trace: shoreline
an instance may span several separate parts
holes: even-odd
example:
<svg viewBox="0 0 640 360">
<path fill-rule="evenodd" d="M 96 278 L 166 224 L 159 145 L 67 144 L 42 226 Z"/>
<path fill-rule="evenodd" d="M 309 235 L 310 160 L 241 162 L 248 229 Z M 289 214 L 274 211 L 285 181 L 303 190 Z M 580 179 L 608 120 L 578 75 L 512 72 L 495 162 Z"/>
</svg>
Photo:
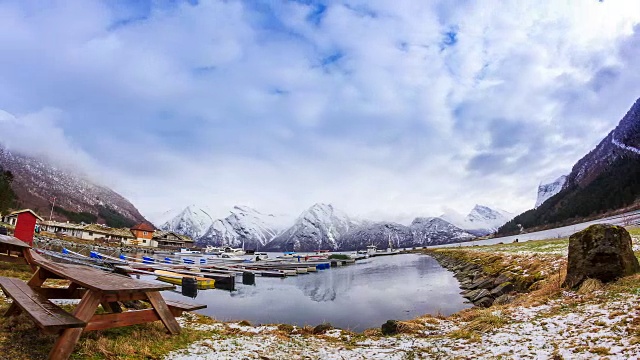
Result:
<svg viewBox="0 0 640 360">
<path fill-rule="evenodd" d="M 503 305 L 496 299 L 489 308 L 475 307 L 447 316 L 426 314 L 407 321 L 396 321 L 383 333 L 382 326 L 358 332 L 328 327 L 299 327 L 286 324 L 252 325 L 246 321 L 222 322 L 203 315 L 191 314 L 178 318 L 184 332 L 177 336 L 167 336 L 162 325 L 156 323 L 132 326 L 114 331 L 92 332 L 82 336 L 73 358 L 112 359 L 140 359 L 151 358 L 173 360 L 220 359 L 395 359 L 516 358 L 591 359 L 595 358 L 622 359 L 640 357 L 640 275 L 636 274 L 608 284 L 574 291 L 560 288 L 566 258 L 567 244 L 566 238 L 515 244 L 501 244 L 480 247 L 428 249 L 419 253 L 439 259 L 439 263 L 453 272 L 462 284 L 486 283 L 509 282 L 515 288 L 505 294 L 513 298 Z M 0 349 L 8 359 L 45 359 L 54 338 L 38 334 L 29 320 L 23 317 L 0 319 Z M 640 255 L 640 231 L 635 230 L 633 235 L 635 255 Z M 19 268 L 9 264 L 0 265 L 5 276 Z M 12 275 L 24 278 L 30 275 L 26 268 Z M 0 311 L 9 304 L 1 296 Z"/>
</svg>

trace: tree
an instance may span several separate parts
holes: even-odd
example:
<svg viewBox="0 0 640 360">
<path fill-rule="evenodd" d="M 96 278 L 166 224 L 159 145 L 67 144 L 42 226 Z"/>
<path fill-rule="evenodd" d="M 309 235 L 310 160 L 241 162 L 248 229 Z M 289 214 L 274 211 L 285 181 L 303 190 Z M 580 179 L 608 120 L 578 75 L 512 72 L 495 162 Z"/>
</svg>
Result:
<svg viewBox="0 0 640 360">
<path fill-rule="evenodd" d="M 12 188 L 11 189 L 11 184 L 14 178 L 12 173 L 9 171 L 5 171 L 0 165 L 0 213 L 4 213 L 8 210 L 14 208 L 16 205 L 16 195 Z"/>
</svg>

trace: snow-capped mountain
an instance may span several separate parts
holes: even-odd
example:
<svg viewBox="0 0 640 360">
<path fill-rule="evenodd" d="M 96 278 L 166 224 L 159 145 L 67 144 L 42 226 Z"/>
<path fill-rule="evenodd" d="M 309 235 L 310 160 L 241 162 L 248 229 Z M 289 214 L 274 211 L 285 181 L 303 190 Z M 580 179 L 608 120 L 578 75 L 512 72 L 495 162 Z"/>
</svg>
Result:
<svg viewBox="0 0 640 360">
<path fill-rule="evenodd" d="M 374 245 L 379 249 L 385 249 L 391 246 L 393 248 L 401 248 L 413 246 L 413 237 L 410 229 L 406 226 L 391 222 L 380 222 L 367 224 L 357 227 L 340 237 L 338 242 L 340 250 L 353 250 L 366 249 L 367 246 Z"/>
<path fill-rule="evenodd" d="M 354 228 L 359 224 L 344 213 L 336 209 L 332 205 L 326 204 L 315 204 L 300 215 L 292 226 L 272 240 L 265 248 L 272 250 L 297 251 L 311 251 L 319 249 L 335 250 L 339 248 L 339 238 Z"/>
<path fill-rule="evenodd" d="M 631 156 L 636 157 L 640 156 L 640 99 L 638 99 L 619 123 L 595 148 L 575 164 L 565 183 L 564 188 L 574 185 L 584 187 L 599 175 L 606 170 L 608 166 L 618 159 L 624 156 Z"/>
<path fill-rule="evenodd" d="M 426 218 L 420 217 L 413 220 L 409 228 L 412 235 L 412 243 L 406 246 L 426 246 L 468 241 L 473 239 L 476 236 L 454 225 L 449 222 L 437 217 Z"/>
<path fill-rule="evenodd" d="M 554 181 L 550 183 L 544 184 L 539 185 L 538 190 L 537 198 L 535 208 L 537 208 L 543 203 L 550 198 L 562 190 L 566 182 L 567 176 L 563 175 Z"/>
<path fill-rule="evenodd" d="M 9 150 L 0 145 L 0 164 L 6 170 L 11 171 L 14 177 L 12 187 L 18 198 L 19 206 L 23 208 L 30 208 L 42 215 L 48 214 L 51 209 L 51 198 L 56 197 L 55 205 L 65 210 L 75 212 L 86 212 L 95 215 L 100 223 L 107 219 L 118 222 L 118 226 L 123 226 L 123 221 L 133 224 L 146 221 L 133 204 L 116 192 L 106 187 L 96 183 L 82 175 L 43 160 L 17 153 Z M 57 220 L 69 220 L 64 213 L 54 211 L 53 218 Z"/>
<path fill-rule="evenodd" d="M 203 246 L 207 245 L 240 247 L 244 245 L 245 249 L 261 249 L 277 235 L 281 233 L 284 227 L 283 224 L 286 219 L 284 217 L 271 214 L 264 214 L 256 210 L 246 206 L 235 206 L 230 215 L 223 219 L 215 220 L 199 240 L 198 243 Z"/>
<path fill-rule="evenodd" d="M 443 214 L 440 218 L 472 234 L 479 236 L 490 234 L 494 232 L 512 218 L 513 218 L 514 214 L 503 210 L 498 210 L 482 205 L 475 205 L 469 214 L 465 216 L 463 216 L 453 211 Z"/>
<path fill-rule="evenodd" d="M 203 236 L 212 225 L 214 221 L 210 214 L 212 212 L 204 206 L 190 205 L 171 218 L 167 220 L 159 226 L 160 229 L 172 231 L 189 236 L 193 239 L 198 239 Z M 173 215 L 172 210 L 164 214 L 166 215 Z"/>
</svg>

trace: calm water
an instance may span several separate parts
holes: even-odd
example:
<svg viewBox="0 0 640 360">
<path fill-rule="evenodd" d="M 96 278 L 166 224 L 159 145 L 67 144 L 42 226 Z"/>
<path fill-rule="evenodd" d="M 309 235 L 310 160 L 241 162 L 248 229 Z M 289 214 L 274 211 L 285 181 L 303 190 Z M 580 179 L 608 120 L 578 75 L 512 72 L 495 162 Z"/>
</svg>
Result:
<svg viewBox="0 0 640 360">
<path fill-rule="evenodd" d="M 247 286 L 238 281 L 234 292 L 218 290 L 200 290 L 193 302 L 208 304 L 208 308 L 199 312 L 221 320 L 248 320 L 254 324 L 287 323 L 302 326 L 328 322 L 337 327 L 361 331 L 367 328 L 378 327 L 389 319 L 411 319 L 423 314 L 451 314 L 469 306 L 459 294 L 458 282 L 451 273 L 444 269 L 431 257 L 413 254 L 371 258 L 360 261 L 353 265 L 285 278 L 269 278 L 257 276 L 255 285 Z M 180 293 L 166 291 L 165 296 L 172 299 L 186 300 Z"/>
</svg>

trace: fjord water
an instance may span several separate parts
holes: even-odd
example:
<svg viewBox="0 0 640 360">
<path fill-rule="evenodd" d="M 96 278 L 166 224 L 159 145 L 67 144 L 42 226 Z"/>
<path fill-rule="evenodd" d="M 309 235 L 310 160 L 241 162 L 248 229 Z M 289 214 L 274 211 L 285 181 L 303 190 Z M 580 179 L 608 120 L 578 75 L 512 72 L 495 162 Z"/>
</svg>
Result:
<svg viewBox="0 0 640 360">
<path fill-rule="evenodd" d="M 336 327 L 357 331 L 380 326 L 388 319 L 407 320 L 426 314 L 439 314 L 448 315 L 470 306 L 459 294 L 458 282 L 450 273 L 429 256 L 413 254 L 378 257 L 362 260 L 353 265 L 319 271 L 314 273 L 285 278 L 270 278 L 256 277 L 255 285 L 247 286 L 238 281 L 234 292 L 218 290 L 200 290 L 193 302 L 207 304 L 208 308 L 198 312 L 223 321 L 247 320 L 254 324 L 286 323 L 301 326 L 327 322 Z M 185 300 L 178 292 L 166 292 L 165 296 L 172 299 Z"/>
</svg>

